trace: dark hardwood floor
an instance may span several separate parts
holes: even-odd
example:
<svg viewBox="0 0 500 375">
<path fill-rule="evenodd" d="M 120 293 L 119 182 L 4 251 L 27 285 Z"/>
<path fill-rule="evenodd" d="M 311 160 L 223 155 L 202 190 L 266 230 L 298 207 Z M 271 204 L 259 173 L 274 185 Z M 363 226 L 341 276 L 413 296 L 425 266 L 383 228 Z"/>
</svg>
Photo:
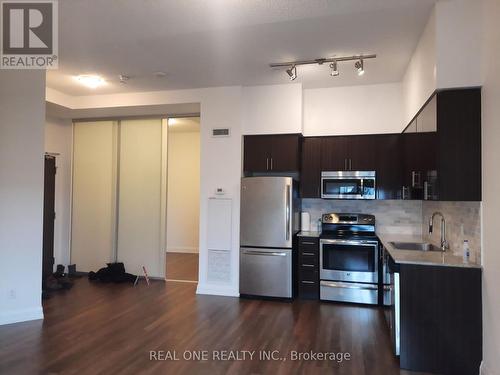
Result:
<svg viewBox="0 0 500 375">
<path fill-rule="evenodd" d="M 44 301 L 45 320 L 0 326 L 0 374 L 240 374 L 367 374 L 374 375 L 409 374 L 400 370 L 391 352 L 389 334 L 381 311 L 375 308 L 306 301 L 284 302 L 252 300 L 224 297 L 195 295 L 196 284 L 155 281 L 148 288 L 142 280 L 137 287 L 126 284 L 107 284 L 91 283 L 85 279 L 78 279 L 73 289 Z M 351 359 L 340 364 L 327 361 L 262 361 L 255 360 L 237 361 L 182 361 L 183 350 L 208 350 L 211 356 L 213 350 L 279 350 L 282 357 L 288 357 L 291 350 L 349 352 Z M 179 361 L 150 361 L 150 350 L 176 351 Z"/>
<path fill-rule="evenodd" d="M 167 279 L 171 280 L 175 280 L 198 281 L 198 270 L 199 256 L 198 254 L 184 253 L 180 253 L 166 252 L 166 275 Z"/>
</svg>

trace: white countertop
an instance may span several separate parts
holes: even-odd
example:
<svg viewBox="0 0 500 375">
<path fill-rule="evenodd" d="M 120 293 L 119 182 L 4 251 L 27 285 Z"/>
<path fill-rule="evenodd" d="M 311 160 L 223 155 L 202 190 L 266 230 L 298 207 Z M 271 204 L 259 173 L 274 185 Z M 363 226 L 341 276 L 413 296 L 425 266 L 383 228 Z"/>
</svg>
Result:
<svg viewBox="0 0 500 375">
<path fill-rule="evenodd" d="M 391 234 L 377 233 L 378 238 L 396 263 L 401 264 L 413 264 L 422 265 L 443 266 L 454 267 L 477 268 L 481 268 L 481 265 L 473 262 L 464 263 L 462 257 L 456 256 L 449 250 L 445 252 L 409 250 L 403 250 L 397 249 L 389 243 L 394 242 L 426 242 L 421 236 L 409 235 L 395 235 Z"/>
</svg>

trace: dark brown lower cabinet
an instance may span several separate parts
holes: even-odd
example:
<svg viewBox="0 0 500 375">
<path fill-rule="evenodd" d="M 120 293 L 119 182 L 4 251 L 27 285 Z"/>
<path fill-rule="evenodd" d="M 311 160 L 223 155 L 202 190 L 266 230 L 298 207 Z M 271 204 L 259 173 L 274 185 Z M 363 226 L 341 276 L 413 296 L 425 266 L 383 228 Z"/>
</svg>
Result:
<svg viewBox="0 0 500 375">
<path fill-rule="evenodd" d="M 298 244 L 298 248 L 299 252 L 298 257 L 298 288 L 299 298 L 304 299 L 310 299 L 319 300 L 319 238 L 315 237 L 299 237 Z"/>
<path fill-rule="evenodd" d="M 476 268 L 429 266 L 400 264 L 401 336 L 400 366 L 404 369 L 450 375 L 464 375 L 479 374 L 479 369 L 482 358 L 482 308 L 481 285 L 481 269 Z"/>
</svg>

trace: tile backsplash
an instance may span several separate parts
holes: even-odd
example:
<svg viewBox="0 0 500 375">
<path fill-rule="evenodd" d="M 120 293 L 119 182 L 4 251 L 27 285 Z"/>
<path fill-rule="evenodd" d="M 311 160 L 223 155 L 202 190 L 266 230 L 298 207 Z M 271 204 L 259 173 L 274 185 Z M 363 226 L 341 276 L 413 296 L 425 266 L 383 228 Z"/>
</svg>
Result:
<svg viewBox="0 0 500 375">
<path fill-rule="evenodd" d="M 312 231 L 323 213 L 331 212 L 358 213 L 372 214 L 376 216 L 376 227 L 378 232 L 390 234 L 404 234 L 421 236 L 427 241 L 439 246 L 441 233 L 440 218 L 435 219 L 433 234 L 429 236 L 428 229 L 429 219 L 433 212 L 438 211 L 442 212 L 445 217 L 446 223 L 447 239 L 451 249 L 455 255 L 462 256 L 463 239 L 468 239 L 471 252 L 471 261 L 481 263 L 481 202 L 451 202 L 396 200 L 371 200 L 367 201 L 343 200 L 302 199 L 302 210 L 310 213 Z"/>
<path fill-rule="evenodd" d="M 311 229 L 315 228 L 315 225 L 323 213 L 332 212 L 359 213 L 372 214 L 376 216 L 376 228 L 379 233 L 397 234 L 420 235 L 422 232 L 422 201 L 396 200 L 334 200 L 312 199 L 302 199 L 302 211 L 309 212 L 311 219 Z"/>
<path fill-rule="evenodd" d="M 447 202 L 423 201 L 422 204 L 422 233 L 423 237 L 434 244 L 439 245 L 441 233 L 440 217 L 435 218 L 433 234 L 429 236 L 428 229 L 429 219 L 433 212 L 439 211 L 443 213 L 446 223 L 446 237 L 452 251 L 458 256 L 462 256 L 463 239 L 468 239 L 471 253 L 471 261 L 481 263 L 481 202 Z"/>
</svg>

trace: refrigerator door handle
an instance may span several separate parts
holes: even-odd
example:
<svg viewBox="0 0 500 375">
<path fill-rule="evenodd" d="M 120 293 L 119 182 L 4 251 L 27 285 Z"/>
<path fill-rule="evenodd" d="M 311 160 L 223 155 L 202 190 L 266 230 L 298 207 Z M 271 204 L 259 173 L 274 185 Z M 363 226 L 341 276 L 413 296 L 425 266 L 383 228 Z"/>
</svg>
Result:
<svg viewBox="0 0 500 375">
<path fill-rule="evenodd" d="M 287 185 L 286 190 L 286 211 L 285 209 L 286 217 L 286 240 L 288 241 L 290 238 L 290 214 L 291 212 L 290 207 L 291 185 Z"/>
</svg>

